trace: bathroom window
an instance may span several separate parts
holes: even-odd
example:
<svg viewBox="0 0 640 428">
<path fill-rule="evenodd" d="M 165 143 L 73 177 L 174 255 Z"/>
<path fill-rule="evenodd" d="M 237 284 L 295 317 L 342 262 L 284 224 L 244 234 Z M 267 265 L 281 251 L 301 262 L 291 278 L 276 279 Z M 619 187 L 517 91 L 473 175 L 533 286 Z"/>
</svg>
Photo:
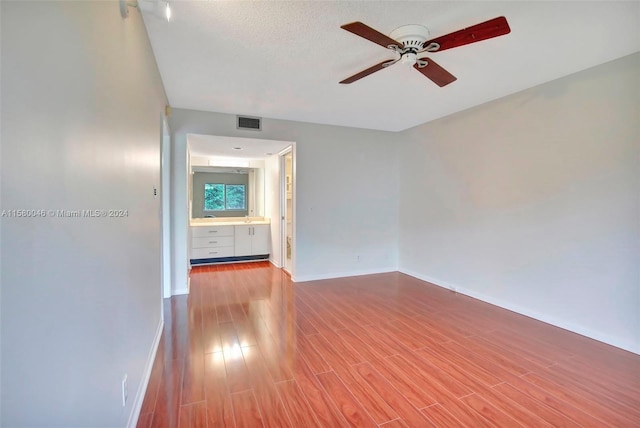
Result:
<svg viewBox="0 0 640 428">
<path fill-rule="evenodd" d="M 246 186 L 243 184 L 224 184 L 206 183 L 204 186 L 204 211 L 211 211 L 238 210 L 246 210 Z"/>
</svg>

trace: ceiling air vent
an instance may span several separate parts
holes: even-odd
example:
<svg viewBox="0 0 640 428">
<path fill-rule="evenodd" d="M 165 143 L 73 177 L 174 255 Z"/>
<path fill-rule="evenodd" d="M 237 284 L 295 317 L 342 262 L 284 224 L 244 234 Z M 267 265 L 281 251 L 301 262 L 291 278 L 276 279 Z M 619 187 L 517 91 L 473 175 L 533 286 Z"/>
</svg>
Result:
<svg viewBox="0 0 640 428">
<path fill-rule="evenodd" d="M 251 130 L 260 131 L 261 129 L 261 118 L 257 117 L 241 116 L 237 116 L 237 129 Z"/>
</svg>

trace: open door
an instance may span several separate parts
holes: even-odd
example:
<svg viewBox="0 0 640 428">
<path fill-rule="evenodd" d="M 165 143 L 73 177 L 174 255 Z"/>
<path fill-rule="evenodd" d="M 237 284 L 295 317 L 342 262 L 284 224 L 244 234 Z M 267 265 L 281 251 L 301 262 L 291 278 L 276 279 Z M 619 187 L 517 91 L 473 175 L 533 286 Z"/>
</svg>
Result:
<svg viewBox="0 0 640 428">
<path fill-rule="evenodd" d="M 284 270 L 291 275 L 292 271 L 294 252 L 293 223 L 294 191 L 294 179 L 293 156 L 292 149 L 288 148 L 286 151 L 280 154 L 281 166 L 281 178 L 282 212 L 283 214 L 281 218 L 282 222 L 281 228 L 282 240 L 282 257 Z"/>
</svg>

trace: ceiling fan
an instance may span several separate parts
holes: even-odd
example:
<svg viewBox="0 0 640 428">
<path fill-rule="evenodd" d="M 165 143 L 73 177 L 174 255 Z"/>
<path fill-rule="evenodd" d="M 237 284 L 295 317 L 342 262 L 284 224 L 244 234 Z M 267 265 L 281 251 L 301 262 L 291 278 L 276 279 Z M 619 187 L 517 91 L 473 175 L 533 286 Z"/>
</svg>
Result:
<svg viewBox="0 0 640 428">
<path fill-rule="evenodd" d="M 510 33 L 510 28 L 505 17 L 498 17 L 482 23 L 453 32 L 443 36 L 428 40 L 429 30 L 421 25 L 406 25 L 398 28 L 387 36 L 361 22 L 355 22 L 343 25 L 341 28 L 384 47 L 399 55 L 396 59 L 386 60 L 341 81 L 340 84 L 349 84 L 398 62 L 408 64 L 441 87 L 448 85 L 456 80 L 454 76 L 429 58 L 418 56 L 424 53 L 433 53 L 500 36 Z"/>
</svg>

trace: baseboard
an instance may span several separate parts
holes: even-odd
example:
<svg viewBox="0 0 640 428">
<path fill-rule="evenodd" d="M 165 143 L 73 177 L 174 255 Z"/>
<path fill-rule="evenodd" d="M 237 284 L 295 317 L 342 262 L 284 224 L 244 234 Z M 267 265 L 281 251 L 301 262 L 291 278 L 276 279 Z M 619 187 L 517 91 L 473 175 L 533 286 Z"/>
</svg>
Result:
<svg viewBox="0 0 640 428">
<path fill-rule="evenodd" d="M 161 318 L 157 327 L 156 333 L 149 353 L 145 369 L 132 407 L 127 426 L 129 428 L 135 428 L 139 418 L 141 409 L 150 378 L 156 355 L 160 342 L 164 324 L 163 319 Z"/>
<path fill-rule="evenodd" d="M 180 295 L 184 295 L 189 294 L 189 289 L 187 288 L 183 288 L 181 289 L 177 289 L 172 291 L 172 296 Z"/>
<path fill-rule="evenodd" d="M 420 274 L 410 270 L 404 269 L 399 269 L 398 272 L 408 275 L 421 280 L 440 287 L 450 290 L 458 292 L 458 287 L 455 286 L 447 282 L 425 275 Z M 460 291 L 461 294 L 466 294 Z"/>
<path fill-rule="evenodd" d="M 321 280 L 338 278 L 347 277 L 367 275 L 384 273 L 395 272 L 397 271 L 397 267 L 383 267 L 385 268 L 380 268 L 359 270 L 336 272 L 324 274 L 312 275 L 296 275 L 295 280 L 292 276 L 292 281 L 297 282 L 303 282 Z"/>
<path fill-rule="evenodd" d="M 556 318 L 550 315 L 531 310 L 504 300 L 499 299 L 476 292 L 457 285 L 405 269 L 401 269 L 398 271 L 413 277 L 440 287 L 444 288 L 511 311 L 563 329 L 589 338 L 624 350 L 640 355 L 640 345 L 622 341 L 604 334 Z"/>
<path fill-rule="evenodd" d="M 269 261 L 273 266 L 279 269 L 283 267 L 277 263 L 272 259 L 270 257 Z"/>
</svg>

